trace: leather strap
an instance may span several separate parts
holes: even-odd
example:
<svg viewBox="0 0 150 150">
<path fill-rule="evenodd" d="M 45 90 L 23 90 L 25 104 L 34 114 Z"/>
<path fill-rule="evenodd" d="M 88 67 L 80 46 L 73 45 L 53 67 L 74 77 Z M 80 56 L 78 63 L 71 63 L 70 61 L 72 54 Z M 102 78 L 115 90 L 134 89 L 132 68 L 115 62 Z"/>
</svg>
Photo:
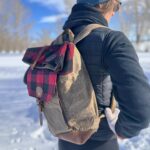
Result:
<svg viewBox="0 0 150 150">
<path fill-rule="evenodd" d="M 74 40 L 74 44 L 76 44 L 89 35 L 93 30 L 101 27 L 105 28 L 109 28 L 100 24 L 90 24 L 88 25 L 78 34 Z"/>
<path fill-rule="evenodd" d="M 111 29 L 107 27 L 100 24 L 91 24 L 89 25 L 88 25 L 78 34 L 74 40 L 74 44 L 76 44 L 89 35 L 94 29 L 100 28 L 104 28 Z M 112 112 L 114 112 L 117 105 L 116 101 L 113 95 L 112 99 L 110 109 L 111 107 Z M 100 118 L 104 118 L 105 116 L 105 114 L 101 114 Z"/>
</svg>

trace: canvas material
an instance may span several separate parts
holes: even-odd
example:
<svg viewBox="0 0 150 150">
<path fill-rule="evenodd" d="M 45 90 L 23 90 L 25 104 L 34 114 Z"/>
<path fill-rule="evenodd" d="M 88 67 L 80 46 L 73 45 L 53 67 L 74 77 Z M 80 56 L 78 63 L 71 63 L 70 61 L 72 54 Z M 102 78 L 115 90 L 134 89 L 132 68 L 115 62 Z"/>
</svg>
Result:
<svg viewBox="0 0 150 150">
<path fill-rule="evenodd" d="M 47 121 L 50 132 L 55 136 L 59 134 L 65 133 L 71 131 L 71 127 L 69 130 L 69 127 L 68 127 L 66 122 L 65 121 L 63 113 L 61 108 L 59 99 L 57 90 L 56 89 L 56 93 L 55 95 L 50 102 L 46 103 L 48 104 L 45 103 L 43 111 Z"/>
<path fill-rule="evenodd" d="M 62 104 L 64 113 L 68 123 L 70 126 L 81 131 L 85 131 L 91 128 L 92 128 L 96 129 L 98 125 L 99 121 L 96 126 L 96 127 L 94 127 L 95 125 L 94 120 L 95 122 L 96 117 L 98 117 L 98 112 L 96 98 L 91 82 L 85 67 L 84 63 L 76 47 L 74 51 L 73 64 L 73 72 L 64 76 L 59 76 L 58 79 L 57 83 L 58 87 L 58 91 L 61 103 Z"/>
</svg>

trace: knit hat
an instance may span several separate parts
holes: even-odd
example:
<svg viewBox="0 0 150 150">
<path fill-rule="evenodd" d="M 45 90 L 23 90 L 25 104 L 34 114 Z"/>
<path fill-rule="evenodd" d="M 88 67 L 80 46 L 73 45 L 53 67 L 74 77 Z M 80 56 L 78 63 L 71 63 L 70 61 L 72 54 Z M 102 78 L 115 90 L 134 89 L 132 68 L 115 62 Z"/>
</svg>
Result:
<svg viewBox="0 0 150 150">
<path fill-rule="evenodd" d="M 100 4 L 108 2 L 110 0 L 77 0 L 77 3 L 87 3 L 93 5 L 93 6 L 97 4 Z"/>
</svg>

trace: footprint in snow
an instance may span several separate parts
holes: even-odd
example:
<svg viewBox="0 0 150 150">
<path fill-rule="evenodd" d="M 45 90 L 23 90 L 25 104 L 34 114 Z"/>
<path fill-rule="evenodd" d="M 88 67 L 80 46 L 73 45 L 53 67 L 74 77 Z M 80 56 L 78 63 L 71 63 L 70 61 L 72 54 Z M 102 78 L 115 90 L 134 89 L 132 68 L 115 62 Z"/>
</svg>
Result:
<svg viewBox="0 0 150 150">
<path fill-rule="evenodd" d="M 36 150 L 36 148 L 32 147 L 30 147 L 29 150 Z"/>
<path fill-rule="evenodd" d="M 18 130 L 15 128 L 13 128 L 11 134 L 14 135 L 18 134 Z"/>
<path fill-rule="evenodd" d="M 22 139 L 20 138 L 16 138 L 18 139 L 11 139 L 10 143 L 12 144 L 17 143 L 21 143 L 22 141 Z"/>
</svg>

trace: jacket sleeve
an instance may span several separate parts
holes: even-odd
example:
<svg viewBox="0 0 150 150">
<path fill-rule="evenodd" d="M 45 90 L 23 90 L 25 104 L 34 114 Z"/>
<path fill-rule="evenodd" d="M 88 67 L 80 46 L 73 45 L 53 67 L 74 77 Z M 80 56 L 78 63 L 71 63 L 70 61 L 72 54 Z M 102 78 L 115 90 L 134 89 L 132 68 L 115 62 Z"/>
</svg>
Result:
<svg viewBox="0 0 150 150">
<path fill-rule="evenodd" d="M 138 135 L 141 130 L 147 127 L 148 127 L 150 119 L 150 86 L 148 80 L 149 79 L 145 76 L 144 72 L 139 63 L 139 60 L 134 48 L 131 43 L 128 39 L 122 32 L 116 31 L 111 31 L 105 38 L 103 47 L 104 49 L 103 62 L 106 69 L 109 73 L 110 74 L 113 86 L 114 95 L 119 105 L 119 107 L 121 111 L 119 115 L 118 120 L 116 124 L 115 129 L 119 137 L 130 138 Z"/>
</svg>

